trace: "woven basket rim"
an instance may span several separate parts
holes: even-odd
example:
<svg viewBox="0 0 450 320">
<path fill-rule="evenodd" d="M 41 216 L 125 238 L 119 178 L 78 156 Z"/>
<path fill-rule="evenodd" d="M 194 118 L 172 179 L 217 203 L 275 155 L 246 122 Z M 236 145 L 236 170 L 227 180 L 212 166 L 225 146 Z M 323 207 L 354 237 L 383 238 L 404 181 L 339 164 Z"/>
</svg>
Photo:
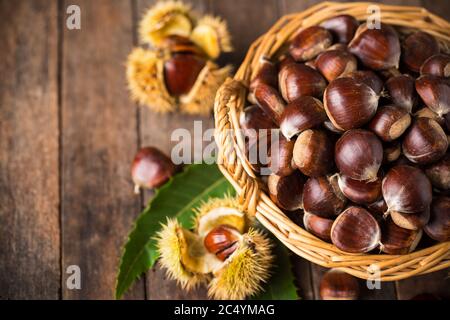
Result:
<svg viewBox="0 0 450 320">
<path fill-rule="evenodd" d="M 331 244 L 317 238 L 289 219 L 271 200 L 261 188 L 257 179 L 241 150 L 243 150 L 243 143 L 238 135 L 231 137 L 224 132 L 239 129 L 239 114 L 246 102 L 246 89 L 252 77 L 258 69 L 259 62 L 262 57 L 273 58 L 301 28 L 317 24 L 330 17 L 345 13 L 353 15 L 360 21 L 367 19 L 367 6 L 376 5 L 381 9 L 382 22 L 394 25 L 401 29 L 402 33 L 419 29 L 435 36 L 440 42 L 445 51 L 449 51 L 450 37 L 450 23 L 421 7 L 388 5 L 368 2 L 341 3 L 337 2 L 322 2 L 301 12 L 283 16 L 264 34 L 251 45 L 244 60 L 233 79 L 227 79 L 217 93 L 214 108 L 216 133 L 215 138 L 219 149 L 218 158 L 219 168 L 236 190 L 240 201 L 246 211 L 252 214 L 289 249 L 298 255 L 312 262 L 328 268 L 337 268 L 362 279 L 378 279 L 382 281 L 394 281 L 432 272 L 450 267 L 450 241 L 442 243 L 404 255 L 370 254 L 355 255 L 341 251 Z"/>
</svg>

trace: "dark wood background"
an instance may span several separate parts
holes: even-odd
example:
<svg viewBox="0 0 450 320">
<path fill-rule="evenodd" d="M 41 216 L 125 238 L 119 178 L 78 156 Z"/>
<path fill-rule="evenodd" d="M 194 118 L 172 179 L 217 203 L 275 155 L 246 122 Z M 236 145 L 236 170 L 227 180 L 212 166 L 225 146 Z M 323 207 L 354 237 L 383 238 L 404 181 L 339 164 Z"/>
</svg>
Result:
<svg viewBox="0 0 450 320">
<path fill-rule="evenodd" d="M 213 116 L 203 118 L 174 114 L 158 115 L 145 108 L 137 108 L 129 98 L 124 77 L 124 62 L 132 47 L 137 44 L 136 25 L 144 10 L 155 1 L 148 0 L 75 0 L 68 1 L 30 0 L 0 0 L 0 299 L 112 299 L 118 263 L 122 248 L 133 221 L 151 195 L 134 196 L 129 170 L 132 158 L 139 146 L 155 145 L 167 152 L 171 150 L 170 132 L 180 126 L 192 130 L 194 120 L 202 120 L 204 128 L 213 126 Z M 266 30 L 282 15 L 304 9 L 318 1 L 296 0 L 191 0 L 196 10 L 222 15 L 229 23 L 236 51 L 222 60 L 239 66 L 250 43 Z M 450 284 L 445 271 L 393 283 L 382 283 L 382 290 L 363 291 L 363 299 L 407 299 L 418 293 L 431 292 L 449 297 Z M 125 297 L 131 299 L 164 299 L 205 298 L 204 288 L 188 294 L 179 290 L 173 281 L 166 280 L 160 268 L 154 268 L 138 281 Z M 323 269 L 297 257 L 293 257 L 300 297 L 307 299 L 318 299 L 318 285 Z M 450 20 L 450 4 L 442 0 L 381 1 L 381 2 L 422 6 Z M 69 30 L 65 27 L 66 9 L 69 4 L 80 5 L 82 20 L 81 30 Z M 80 265 L 82 278 L 82 290 L 67 290 L 66 285 L 66 268 L 70 265 Z"/>
</svg>

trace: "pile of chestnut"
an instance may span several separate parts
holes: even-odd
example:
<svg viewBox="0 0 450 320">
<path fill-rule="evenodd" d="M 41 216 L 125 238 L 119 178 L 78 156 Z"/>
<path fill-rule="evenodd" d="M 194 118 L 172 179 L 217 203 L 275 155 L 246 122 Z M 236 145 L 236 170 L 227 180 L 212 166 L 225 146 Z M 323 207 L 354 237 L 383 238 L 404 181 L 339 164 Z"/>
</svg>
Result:
<svg viewBox="0 0 450 320">
<path fill-rule="evenodd" d="M 400 34 L 392 25 L 381 24 L 380 28 L 371 29 L 347 14 L 328 19 L 319 25 L 303 28 L 293 39 L 287 51 L 272 60 L 262 58 L 260 67 L 249 85 L 248 105 L 240 115 L 240 124 L 243 131 L 258 132 L 255 143 L 247 139 L 247 152 L 267 137 L 259 133 L 259 129 L 280 129 L 278 148 L 269 148 L 267 155 L 272 174 L 266 180 L 271 199 L 283 210 L 303 213 L 303 225 L 309 232 L 345 251 L 352 253 L 383 252 L 389 254 L 403 254 L 414 251 L 425 231 L 428 240 L 443 242 L 450 240 L 450 155 L 448 150 L 450 129 L 450 55 L 446 54 L 435 37 L 420 31 Z M 264 160 L 260 158 L 260 163 L 252 164 L 258 174 Z"/>
</svg>

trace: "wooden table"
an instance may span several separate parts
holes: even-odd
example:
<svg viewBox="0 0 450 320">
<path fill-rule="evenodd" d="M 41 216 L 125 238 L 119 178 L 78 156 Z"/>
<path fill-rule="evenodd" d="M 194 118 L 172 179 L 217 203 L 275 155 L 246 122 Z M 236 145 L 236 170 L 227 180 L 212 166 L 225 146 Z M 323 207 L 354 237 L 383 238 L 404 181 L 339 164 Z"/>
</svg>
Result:
<svg viewBox="0 0 450 320">
<path fill-rule="evenodd" d="M 116 272 L 121 251 L 133 221 L 151 195 L 134 196 L 129 170 L 132 158 L 139 146 L 154 145 L 168 152 L 171 148 L 170 132 L 180 126 L 192 130 L 194 120 L 202 120 L 204 128 L 213 126 L 212 116 L 204 118 L 174 114 L 158 115 L 145 108 L 137 108 L 129 98 L 124 77 L 124 62 L 132 47 L 137 45 L 136 26 L 139 18 L 153 0 L 80 0 L 72 1 L 26 0 L 0 0 L 0 299 L 113 299 Z M 302 10 L 316 2 L 303 0 L 197 0 L 192 2 L 199 11 L 222 15 L 229 23 L 236 51 L 222 60 L 239 65 L 250 43 L 266 30 L 283 14 Z M 420 292 L 432 292 L 450 296 L 450 281 L 445 279 L 448 269 L 434 274 L 382 285 L 382 289 L 363 293 L 366 299 L 406 299 Z M 154 268 L 138 281 L 125 297 L 131 299 L 193 299 L 205 297 L 205 288 L 189 293 L 179 290 L 173 281 L 167 281 L 159 268 Z M 315 300 L 322 269 L 300 258 L 294 257 L 300 297 Z M 442 0 L 383 1 L 422 6 L 450 20 L 450 5 Z M 66 29 L 66 7 L 71 4 L 80 5 L 82 19 L 81 30 Z M 81 267 L 81 290 L 70 290 L 66 287 L 67 269 L 71 264 Z"/>
</svg>

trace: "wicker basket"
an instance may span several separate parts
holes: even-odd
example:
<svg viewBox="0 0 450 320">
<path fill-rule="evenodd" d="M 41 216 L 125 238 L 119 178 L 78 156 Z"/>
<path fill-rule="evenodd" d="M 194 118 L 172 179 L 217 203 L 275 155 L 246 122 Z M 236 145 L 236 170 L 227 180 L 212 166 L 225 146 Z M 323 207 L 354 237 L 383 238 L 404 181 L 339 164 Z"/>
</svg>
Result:
<svg viewBox="0 0 450 320">
<path fill-rule="evenodd" d="M 317 24 L 326 19 L 339 14 L 350 14 L 362 21 L 368 17 L 367 8 L 372 3 L 343 3 L 323 2 L 302 12 L 284 16 L 265 34 L 256 40 L 250 47 L 246 57 L 233 79 L 227 79 L 217 94 L 215 104 L 216 141 L 219 147 L 218 161 L 220 169 L 236 190 L 245 209 L 252 214 L 286 246 L 300 256 L 319 265 L 330 268 L 338 268 L 357 277 L 365 279 L 380 279 L 384 281 L 392 281 L 432 272 L 450 267 L 450 242 L 441 243 L 425 249 L 404 255 L 368 254 L 358 255 L 346 253 L 312 235 L 293 222 L 277 207 L 260 187 L 260 183 L 243 153 L 244 143 L 238 134 L 231 137 L 224 132 L 239 129 L 239 115 L 246 103 L 247 89 L 250 80 L 257 70 L 260 57 L 273 57 L 283 51 L 286 43 L 290 41 L 299 29 Z M 382 22 L 397 26 L 401 34 L 412 32 L 411 26 L 434 35 L 441 43 L 444 49 L 448 51 L 450 40 L 450 23 L 420 7 L 393 6 L 377 4 L 381 9 Z"/>
</svg>

